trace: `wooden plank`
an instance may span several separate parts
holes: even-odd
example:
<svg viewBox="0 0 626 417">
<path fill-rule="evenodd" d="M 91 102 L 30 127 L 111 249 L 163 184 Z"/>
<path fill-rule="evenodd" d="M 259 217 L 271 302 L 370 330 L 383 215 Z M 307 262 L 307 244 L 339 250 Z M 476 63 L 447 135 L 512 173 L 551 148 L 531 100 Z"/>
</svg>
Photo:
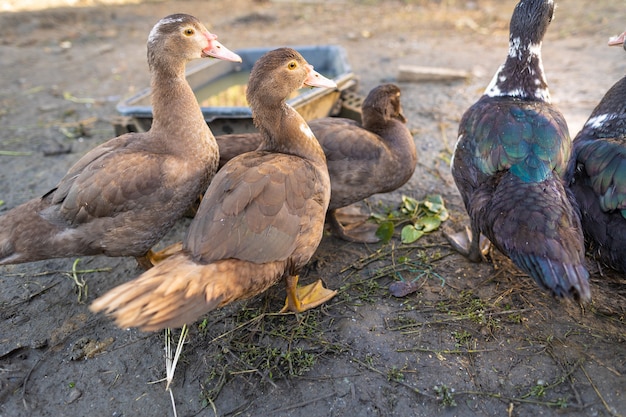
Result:
<svg viewBox="0 0 626 417">
<path fill-rule="evenodd" d="M 470 77 L 470 73 L 468 71 L 437 67 L 409 66 L 411 65 L 400 65 L 397 78 L 397 82 L 444 82 L 466 80 Z"/>
</svg>

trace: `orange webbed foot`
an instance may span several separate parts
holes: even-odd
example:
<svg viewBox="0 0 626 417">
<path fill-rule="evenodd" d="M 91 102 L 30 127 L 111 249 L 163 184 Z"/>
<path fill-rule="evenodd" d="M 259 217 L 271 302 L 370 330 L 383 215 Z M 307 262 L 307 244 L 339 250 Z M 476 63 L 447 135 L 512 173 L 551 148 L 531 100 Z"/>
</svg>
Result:
<svg viewBox="0 0 626 417">
<path fill-rule="evenodd" d="M 316 307 L 333 298 L 338 293 L 336 291 L 325 288 L 321 280 L 319 280 L 312 284 L 297 288 L 298 276 L 289 276 L 287 279 L 287 296 L 285 305 L 280 312 L 283 313 L 289 311 L 297 313 L 305 311 Z"/>
</svg>

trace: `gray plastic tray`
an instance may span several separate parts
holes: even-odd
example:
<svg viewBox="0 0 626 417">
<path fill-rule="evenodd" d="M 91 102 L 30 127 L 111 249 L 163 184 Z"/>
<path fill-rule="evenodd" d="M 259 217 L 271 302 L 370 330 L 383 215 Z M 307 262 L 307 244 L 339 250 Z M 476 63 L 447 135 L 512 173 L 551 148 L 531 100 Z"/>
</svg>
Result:
<svg viewBox="0 0 626 417">
<path fill-rule="evenodd" d="M 333 45 L 295 47 L 316 70 L 336 82 L 338 89 L 334 90 L 321 88 L 308 89 L 288 101 L 307 121 L 317 118 L 336 115 L 340 113 L 342 107 L 340 97 L 342 92 L 356 89 L 357 80 L 349 65 L 345 51 L 341 46 Z M 250 48 L 235 51 L 243 58 L 241 64 L 212 59 L 198 60 L 188 67 L 186 77 L 195 93 L 206 87 L 206 86 L 234 73 L 243 72 L 249 73 L 255 61 L 266 52 L 275 48 Z M 201 107 L 204 117 L 215 135 L 235 133 L 255 132 L 250 108 L 246 106 L 226 106 Z M 124 117 L 114 121 L 116 132 L 120 134 L 126 131 L 144 131 L 149 129 L 152 122 L 152 108 L 150 104 L 150 88 L 146 88 L 137 94 L 119 103 L 116 110 Z"/>
</svg>

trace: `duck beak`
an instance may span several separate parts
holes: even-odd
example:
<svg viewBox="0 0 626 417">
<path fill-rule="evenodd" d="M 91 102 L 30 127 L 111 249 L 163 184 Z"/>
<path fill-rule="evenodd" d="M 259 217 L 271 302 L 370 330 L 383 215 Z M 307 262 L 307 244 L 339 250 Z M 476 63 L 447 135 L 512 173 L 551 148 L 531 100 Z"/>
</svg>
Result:
<svg viewBox="0 0 626 417">
<path fill-rule="evenodd" d="M 315 71 L 313 66 L 307 63 L 307 77 L 304 82 L 304 84 L 310 86 L 314 87 L 333 88 L 338 88 L 335 82 L 325 77 L 316 71 Z"/>
<path fill-rule="evenodd" d="M 626 40 L 626 32 L 625 32 L 620 35 L 615 37 L 610 38 L 608 42 L 608 46 L 619 46 L 623 45 Z"/>
<path fill-rule="evenodd" d="M 206 36 L 208 41 L 208 45 L 202 52 L 202 57 L 211 57 L 227 61 L 236 62 L 240 63 L 242 61 L 241 57 L 227 48 L 217 41 L 217 36 L 213 34 L 209 33 Z"/>
</svg>

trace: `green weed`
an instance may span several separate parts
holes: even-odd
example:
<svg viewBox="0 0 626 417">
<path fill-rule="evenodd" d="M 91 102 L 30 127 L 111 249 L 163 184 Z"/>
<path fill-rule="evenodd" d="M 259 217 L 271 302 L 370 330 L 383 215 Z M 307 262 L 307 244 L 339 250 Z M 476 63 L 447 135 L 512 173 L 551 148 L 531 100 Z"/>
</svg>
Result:
<svg viewBox="0 0 626 417">
<path fill-rule="evenodd" d="M 402 243 L 407 244 L 413 243 L 419 239 L 424 235 L 438 229 L 443 221 L 447 220 L 449 215 L 444 203 L 443 198 L 439 195 L 434 195 L 428 196 L 422 201 L 403 195 L 401 204 L 399 208 L 389 210 L 384 214 L 373 214 L 372 219 L 379 223 L 379 227 L 377 231 L 377 236 L 384 242 L 389 242 L 393 236 L 396 227 L 403 226 L 401 232 L 401 239 Z"/>
</svg>

